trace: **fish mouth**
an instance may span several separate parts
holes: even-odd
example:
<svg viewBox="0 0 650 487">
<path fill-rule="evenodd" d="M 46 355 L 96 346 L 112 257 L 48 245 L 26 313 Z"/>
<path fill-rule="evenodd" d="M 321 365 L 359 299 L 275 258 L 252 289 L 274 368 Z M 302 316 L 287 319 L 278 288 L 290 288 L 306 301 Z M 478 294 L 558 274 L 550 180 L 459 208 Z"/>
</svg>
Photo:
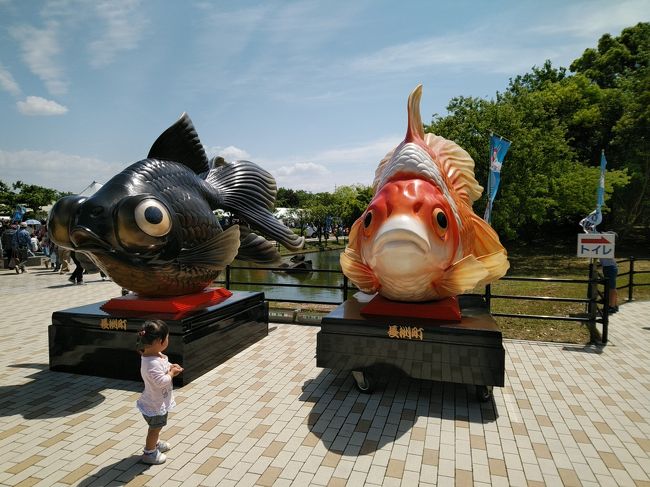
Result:
<svg viewBox="0 0 650 487">
<path fill-rule="evenodd" d="M 386 252 L 391 253 L 395 251 L 404 252 L 412 252 L 420 254 L 428 254 L 431 250 L 427 230 L 420 220 L 406 215 L 398 215 L 388 219 L 378 230 L 373 245 L 373 255 L 379 255 Z"/>
<path fill-rule="evenodd" d="M 70 232 L 70 239 L 76 250 L 87 252 L 107 253 L 112 251 L 112 246 L 107 242 L 102 239 L 90 229 L 84 226 L 76 225 Z"/>
<path fill-rule="evenodd" d="M 414 275 L 421 273 L 431 249 L 426 228 L 419 220 L 403 215 L 398 215 L 387 220 L 379 229 L 373 244 L 369 261 L 370 265 L 378 273 L 389 275 Z"/>
</svg>

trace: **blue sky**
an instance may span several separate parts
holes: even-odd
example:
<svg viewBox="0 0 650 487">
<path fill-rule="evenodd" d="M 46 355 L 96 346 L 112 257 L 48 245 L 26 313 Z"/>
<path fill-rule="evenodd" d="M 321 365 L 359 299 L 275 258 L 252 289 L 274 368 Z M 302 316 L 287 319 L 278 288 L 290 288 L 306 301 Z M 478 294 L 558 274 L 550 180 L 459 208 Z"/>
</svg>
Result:
<svg viewBox="0 0 650 487">
<path fill-rule="evenodd" d="M 94 180 L 104 182 L 128 165 L 145 157 L 155 138 L 184 112 L 189 114 L 208 153 L 257 162 L 275 176 L 279 186 L 316 191 L 332 191 L 336 185 L 371 182 L 377 162 L 403 138 L 406 128 L 406 99 L 417 83 L 423 83 L 422 118 L 428 123 L 434 113 L 444 114 L 449 99 L 458 95 L 490 98 L 506 88 L 509 79 L 549 59 L 557 66 L 566 66 L 605 33 L 619 35 L 622 28 L 650 19 L 650 0 L 414 1 L 365 0 L 345 1 L 220 1 L 58 0 L 44 1 L 0 0 L 0 179 L 8 183 L 20 181 L 78 193 Z"/>
</svg>

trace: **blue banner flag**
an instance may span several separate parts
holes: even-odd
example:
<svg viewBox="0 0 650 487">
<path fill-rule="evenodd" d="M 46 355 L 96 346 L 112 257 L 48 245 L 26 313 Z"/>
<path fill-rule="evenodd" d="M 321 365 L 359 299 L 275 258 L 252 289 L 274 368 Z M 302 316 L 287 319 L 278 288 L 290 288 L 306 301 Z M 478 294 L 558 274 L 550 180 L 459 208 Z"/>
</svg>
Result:
<svg viewBox="0 0 650 487">
<path fill-rule="evenodd" d="M 500 181 L 500 174 L 504 158 L 511 144 L 511 142 L 506 139 L 495 134 L 492 134 L 490 138 L 490 174 L 488 182 L 488 200 L 485 212 L 484 218 L 489 224 L 491 217 L 492 205 L 496 197 Z"/>
<path fill-rule="evenodd" d="M 604 150 L 601 153 L 599 185 L 597 191 L 597 202 L 596 209 L 586 217 L 579 222 L 585 233 L 596 233 L 596 226 L 602 222 L 602 217 L 601 208 L 604 204 L 605 184 L 605 175 L 607 162 L 605 157 Z"/>
<path fill-rule="evenodd" d="M 604 204 L 605 180 L 605 170 L 607 162 L 605 157 L 604 150 L 601 152 L 600 171 L 600 176 L 599 185 L 597 193 L 597 208 L 600 209 Z"/>
</svg>

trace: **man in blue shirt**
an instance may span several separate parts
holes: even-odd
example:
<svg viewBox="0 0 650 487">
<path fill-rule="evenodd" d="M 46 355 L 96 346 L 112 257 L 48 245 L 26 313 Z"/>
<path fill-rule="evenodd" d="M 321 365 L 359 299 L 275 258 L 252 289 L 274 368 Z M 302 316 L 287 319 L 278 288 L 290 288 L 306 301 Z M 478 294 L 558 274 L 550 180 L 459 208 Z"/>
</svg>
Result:
<svg viewBox="0 0 650 487">
<path fill-rule="evenodd" d="M 23 221 L 20 225 L 20 229 L 13 235 L 13 244 L 15 267 L 16 274 L 23 273 L 27 270 L 25 268 L 29 253 L 29 248 L 31 244 L 31 238 L 27 228 L 27 224 Z"/>
</svg>

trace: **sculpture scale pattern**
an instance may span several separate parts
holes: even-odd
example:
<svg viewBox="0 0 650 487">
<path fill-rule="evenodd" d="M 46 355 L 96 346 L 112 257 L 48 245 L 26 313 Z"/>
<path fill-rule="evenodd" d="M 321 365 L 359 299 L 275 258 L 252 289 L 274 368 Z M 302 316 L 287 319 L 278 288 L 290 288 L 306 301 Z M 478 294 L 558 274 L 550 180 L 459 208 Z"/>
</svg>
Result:
<svg viewBox="0 0 650 487">
<path fill-rule="evenodd" d="M 472 203 L 479 198 L 483 189 L 474 178 L 474 162 L 467 152 L 455 143 L 442 137 L 424 133 L 419 108 L 422 90 L 420 84 L 410 95 L 408 101 L 408 126 L 405 140 L 383 158 L 376 171 L 373 186 L 375 194 L 367 209 L 351 227 L 349 244 L 340 258 L 341 267 L 345 275 L 363 292 L 376 293 L 390 300 L 416 302 L 435 300 L 456 295 L 498 279 L 506 273 L 509 267 L 506 252 L 494 230 L 472 210 Z"/>
<path fill-rule="evenodd" d="M 277 191 L 275 180 L 267 171 L 249 161 L 225 162 L 221 157 L 209 161 L 189 116 L 183 114 L 177 122 L 160 135 L 151 148 L 147 158 L 133 164 L 112 178 L 90 197 L 68 196 L 59 200 L 51 210 L 48 225 L 51 239 L 60 246 L 85 254 L 117 284 L 142 296 L 151 297 L 177 296 L 199 292 L 206 288 L 234 258 L 262 263 L 277 262 L 280 257 L 274 245 L 253 230 L 280 243 L 291 250 L 299 250 L 305 242 L 271 214 Z M 231 212 L 242 222 L 223 229 L 213 211 L 220 208 Z"/>
</svg>

